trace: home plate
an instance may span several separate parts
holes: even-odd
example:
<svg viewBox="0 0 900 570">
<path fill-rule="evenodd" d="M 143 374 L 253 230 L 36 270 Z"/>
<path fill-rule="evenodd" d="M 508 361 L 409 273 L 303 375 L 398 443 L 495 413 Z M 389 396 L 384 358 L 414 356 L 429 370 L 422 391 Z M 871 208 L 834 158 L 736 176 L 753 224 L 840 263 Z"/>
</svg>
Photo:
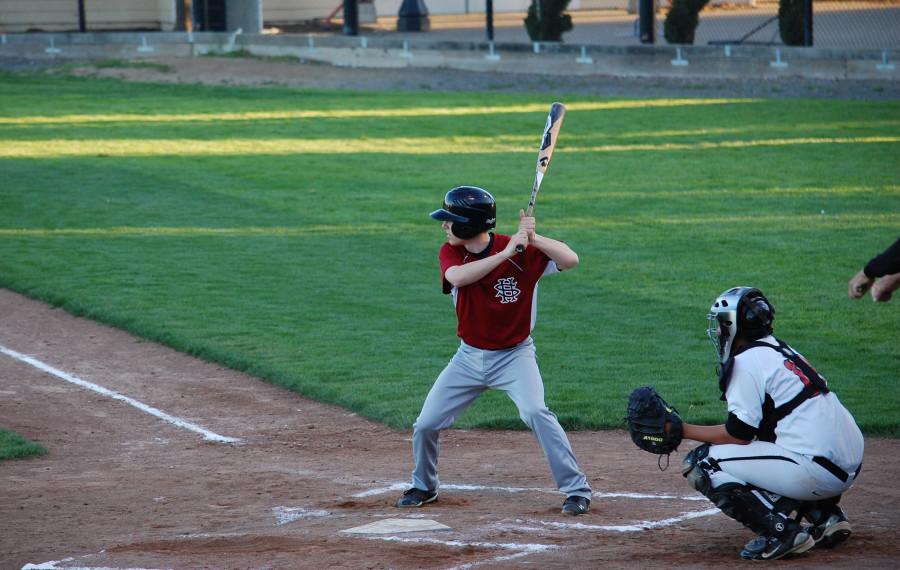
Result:
<svg viewBox="0 0 900 570">
<path fill-rule="evenodd" d="M 406 519 L 388 518 L 368 524 L 344 530 L 340 532 L 359 534 L 384 534 L 425 531 L 444 530 L 452 530 L 451 527 L 445 525 L 429 519 Z"/>
</svg>

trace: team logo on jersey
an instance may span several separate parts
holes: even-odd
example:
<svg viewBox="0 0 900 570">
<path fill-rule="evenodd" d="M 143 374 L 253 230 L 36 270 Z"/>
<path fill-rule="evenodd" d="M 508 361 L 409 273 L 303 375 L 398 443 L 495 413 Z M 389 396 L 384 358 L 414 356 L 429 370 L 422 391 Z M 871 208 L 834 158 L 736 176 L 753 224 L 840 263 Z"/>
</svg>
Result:
<svg viewBox="0 0 900 570">
<path fill-rule="evenodd" d="M 518 287 L 514 277 L 505 277 L 498 280 L 494 287 L 497 292 L 495 296 L 500 299 L 501 304 L 505 304 L 516 302 L 521 292 Z"/>
</svg>

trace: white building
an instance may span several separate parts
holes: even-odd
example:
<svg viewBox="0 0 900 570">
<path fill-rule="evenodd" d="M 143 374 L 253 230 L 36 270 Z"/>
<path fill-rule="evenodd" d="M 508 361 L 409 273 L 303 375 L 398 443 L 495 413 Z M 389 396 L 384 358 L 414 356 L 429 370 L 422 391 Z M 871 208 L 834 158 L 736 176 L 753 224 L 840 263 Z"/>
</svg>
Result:
<svg viewBox="0 0 900 570">
<path fill-rule="evenodd" d="M 169 31 L 178 29 L 179 14 L 200 10 L 212 16 L 223 13 L 227 2 L 261 1 L 263 25 L 282 25 L 326 18 L 334 14 L 340 17 L 344 0 L 0 0 L 0 32 L 10 33 L 32 31 L 74 31 L 79 29 L 79 5 L 83 6 L 86 29 L 90 31 L 119 30 L 152 30 Z M 430 15 L 484 13 L 486 4 L 485 0 L 423 0 Z M 370 3 L 367 11 L 381 17 L 396 17 L 403 0 L 358 0 Z M 628 0 L 571 0 L 567 10 L 624 7 Z M 525 12 L 532 0 L 493 0 L 494 12 Z"/>
</svg>

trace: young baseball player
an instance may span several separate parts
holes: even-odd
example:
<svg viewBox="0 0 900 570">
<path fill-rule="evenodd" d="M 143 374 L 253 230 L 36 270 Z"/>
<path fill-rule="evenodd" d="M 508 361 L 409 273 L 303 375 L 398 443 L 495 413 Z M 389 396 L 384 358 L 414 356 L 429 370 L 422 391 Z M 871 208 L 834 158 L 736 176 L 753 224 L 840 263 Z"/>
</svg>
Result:
<svg viewBox="0 0 900 570">
<path fill-rule="evenodd" d="M 458 320 L 459 349 L 431 387 L 414 427 L 412 487 L 397 502 L 398 507 L 418 507 L 437 500 L 439 483 L 437 471 L 440 431 L 449 428 L 457 418 L 480 394 L 489 389 L 503 390 L 517 406 L 520 417 L 532 430 L 545 454 L 558 489 L 567 495 L 561 512 L 571 515 L 586 514 L 590 509 L 591 489 L 575 458 L 566 435 L 555 415 L 545 405 L 543 383 L 536 361 L 534 344 L 530 334 L 535 322 L 537 307 L 537 285 L 541 277 L 576 267 L 580 259 L 566 244 L 535 233 L 535 219 L 520 212 L 519 230 L 511 236 L 492 233 L 496 218 L 496 204 L 490 193 L 478 187 L 461 186 L 451 189 L 445 196 L 443 208 L 431 213 L 432 218 L 442 221 L 448 238 L 439 251 L 443 292 L 452 296 Z M 525 250 L 518 254 L 516 246 L 524 246 Z"/>
<path fill-rule="evenodd" d="M 851 525 L 838 505 L 842 494 L 852 486 L 862 466 L 864 439 L 850 412 L 844 407 L 822 377 L 800 353 L 772 335 L 775 309 L 759 289 L 737 286 L 720 294 L 710 309 L 708 333 L 716 347 L 721 365 L 719 385 L 729 413 L 724 425 L 707 426 L 683 424 L 683 437 L 706 443 L 692 450 L 685 458 L 682 471 L 692 486 L 712 500 L 722 511 L 760 535 L 746 544 L 740 557 L 755 560 L 773 560 L 817 547 L 832 547 L 850 537 Z M 811 524 L 801 525 L 803 518 Z"/>
</svg>

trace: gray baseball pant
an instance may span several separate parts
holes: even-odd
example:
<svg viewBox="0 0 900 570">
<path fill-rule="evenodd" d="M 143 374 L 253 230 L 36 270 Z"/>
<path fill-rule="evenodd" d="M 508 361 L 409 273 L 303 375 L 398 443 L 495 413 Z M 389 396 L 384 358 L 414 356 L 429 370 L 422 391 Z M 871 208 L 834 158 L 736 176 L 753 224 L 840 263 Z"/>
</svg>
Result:
<svg viewBox="0 0 900 570">
<path fill-rule="evenodd" d="M 412 486 L 429 492 L 439 488 L 437 469 L 440 431 L 449 428 L 463 411 L 482 393 L 490 388 L 504 391 L 516 405 L 521 419 L 531 428 L 549 463 L 552 476 L 559 490 L 568 495 L 591 497 L 591 489 L 584 474 L 579 468 L 567 437 L 555 414 L 548 409 L 544 400 L 544 387 L 537 364 L 534 341 L 530 337 L 513 348 L 501 350 L 486 350 L 475 348 L 463 342 L 454 356 L 436 380 L 428 394 L 414 426 L 413 439 L 413 452 L 416 466 L 412 474 Z"/>
</svg>

